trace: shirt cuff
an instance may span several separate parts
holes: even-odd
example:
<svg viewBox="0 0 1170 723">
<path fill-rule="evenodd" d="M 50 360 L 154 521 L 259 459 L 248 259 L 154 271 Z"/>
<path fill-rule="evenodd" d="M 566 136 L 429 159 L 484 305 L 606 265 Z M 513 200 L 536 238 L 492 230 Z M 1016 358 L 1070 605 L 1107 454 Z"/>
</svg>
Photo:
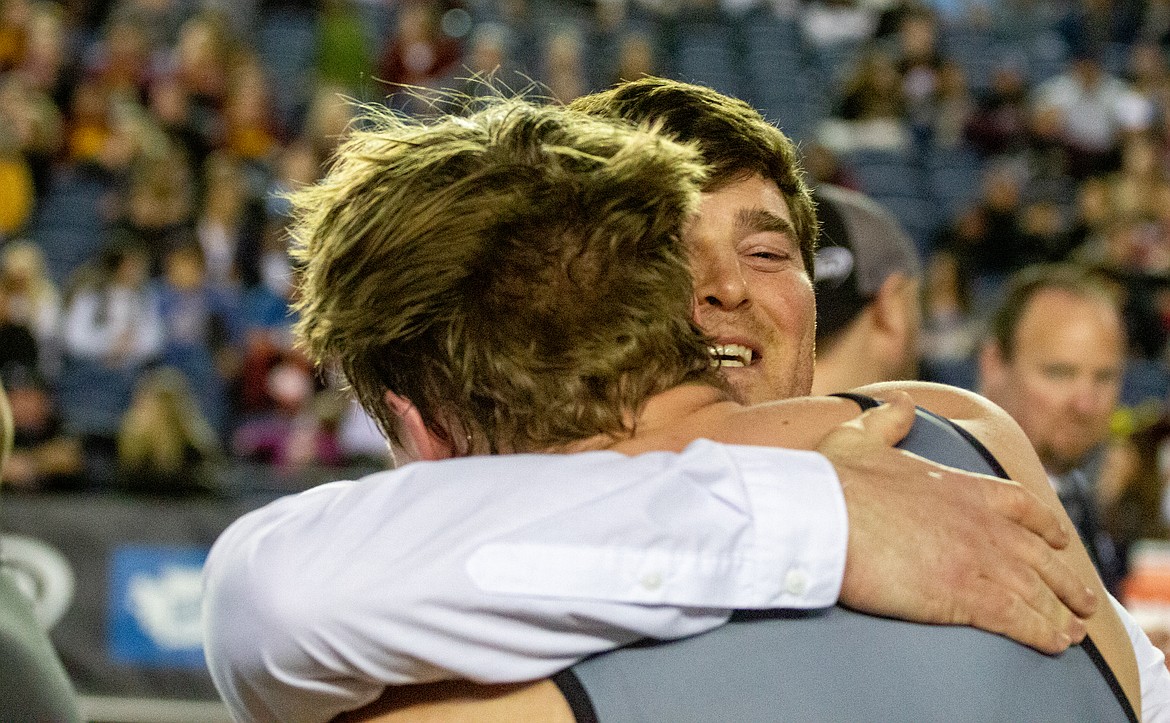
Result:
<svg viewBox="0 0 1170 723">
<path fill-rule="evenodd" d="M 776 459 L 744 451 L 748 448 L 729 446 L 727 450 L 741 471 L 752 509 L 758 554 L 754 575 L 758 589 L 759 608 L 819 608 L 837 603 L 843 578 L 848 537 L 848 519 L 844 496 L 835 470 L 826 458 L 814 452 L 784 450 L 784 457 Z"/>
</svg>

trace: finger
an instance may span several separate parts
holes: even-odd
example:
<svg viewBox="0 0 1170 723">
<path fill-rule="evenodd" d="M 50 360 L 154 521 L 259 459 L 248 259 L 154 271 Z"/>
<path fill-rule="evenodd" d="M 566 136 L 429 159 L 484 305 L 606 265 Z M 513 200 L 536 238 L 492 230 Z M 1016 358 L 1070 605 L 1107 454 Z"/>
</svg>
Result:
<svg viewBox="0 0 1170 723">
<path fill-rule="evenodd" d="M 1082 619 L 1079 624 L 1075 621 L 1070 621 L 1066 631 L 1078 642 L 1083 635 L 1078 637 L 1075 633 L 1083 627 L 1083 620 L 1093 615 L 1099 604 L 1098 596 L 1088 581 L 1071 565 L 1051 550 L 1041 546 L 1029 545 L 1032 558 L 1029 562 L 1031 568 L 1039 578 L 1030 586 L 1036 593 L 1028 601 L 1041 612 L 1053 609 L 1054 605 L 1046 596 L 1053 595 L 1061 607 L 1066 607 L 1075 617 Z"/>
<path fill-rule="evenodd" d="M 880 439 L 885 446 L 893 446 L 903 439 L 909 432 L 915 417 L 914 404 L 910 395 L 901 391 L 892 392 L 884 403 L 863 413 L 857 420 L 864 431 Z"/>
<path fill-rule="evenodd" d="M 1016 482 L 997 478 L 980 477 L 991 483 L 984 486 L 988 504 L 995 510 L 1010 520 L 1019 524 L 1040 537 L 1054 549 L 1063 549 L 1071 543 L 1072 537 L 1066 517 L 1043 502 L 1035 495 Z"/>
<path fill-rule="evenodd" d="M 1036 540 L 1033 547 L 1038 553 L 1039 561 L 1029 562 L 1026 557 L 1012 558 L 1014 562 L 998 565 L 991 571 L 996 580 L 1006 592 L 1016 596 L 1033 611 L 1046 621 L 1048 625 L 1064 634 L 1074 643 L 1080 643 L 1087 631 L 1085 622 L 1086 608 L 1094 607 L 1095 595 L 1086 595 L 1089 591 L 1077 582 L 1077 576 L 1073 570 L 1063 565 L 1057 556 Z M 1071 595 L 1076 601 L 1071 606 L 1064 600 Z M 1062 592 L 1061 587 L 1066 583 L 1071 585 Z"/>
<path fill-rule="evenodd" d="M 1004 635 L 1046 654 L 1056 654 L 1064 651 L 1074 642 L 1064 629 L 1064 620 L 1053 621 L 1049 616 L 1043 615 L 1020 597 L 989 581 L 977 587 L 979 597 L 972 609 L 971 625 L 992 632 Z"/>
</svg>

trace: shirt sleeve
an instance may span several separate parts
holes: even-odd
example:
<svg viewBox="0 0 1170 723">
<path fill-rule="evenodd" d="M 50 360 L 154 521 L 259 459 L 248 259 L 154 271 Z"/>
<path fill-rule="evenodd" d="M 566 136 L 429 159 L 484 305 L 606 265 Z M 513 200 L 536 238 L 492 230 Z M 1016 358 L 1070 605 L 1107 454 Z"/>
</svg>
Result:
<svg viewBox="0 0 1170 723">
<path fill-rule="evenodd" d="M 1139 671 L 1141 694 L 1141 719 L 1146 723 L 1170 723 L 1170 671 L 1166 666 L 1164 653 L 1154 646 L 1133 616 L 1111 595 L 1109 599 L 1125 627 L 1133 645 Z"/>
<path fill-rule="evenodd" d="M 461 677 L 483 682 L 511 682 L 547 677 L 584 657 L 643 638 L 674 639 L 718 627 L 736 608 L 825 607 L 836 602 L 844 569 L 847 527 L 844 499 L 831 465 L 817 453 L 726 445 L 699 440 L 681 454 L 653 453 L 630 458 L 609 451 L 572 455 L 514 455 L 417 464 L 354 482 L 333 483 L 271 504 L 236 521 L 213 546 L 204 573 L 205 652 L 212 676 L 234 715 L 243 720 L 320 721 L 377 699 L 385 686 Z"/>
</svg>

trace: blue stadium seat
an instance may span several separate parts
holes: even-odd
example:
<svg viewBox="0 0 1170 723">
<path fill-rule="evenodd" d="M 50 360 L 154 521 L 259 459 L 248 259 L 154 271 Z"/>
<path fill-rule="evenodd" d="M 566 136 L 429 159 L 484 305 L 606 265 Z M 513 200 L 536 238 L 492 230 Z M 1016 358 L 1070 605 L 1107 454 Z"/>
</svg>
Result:
<svg viewBox="0 0 1170 723">
<path fill-rule="evenodd" d="M 287 8 L 262 14 L 256 37 L 257 49 L 270 81 L 273 102 L 282 125 L 294 128 L 311 99 L 318 31 L 316 14 L 310 11 Z"/>
<path fill-rule="evenodd" d="M 926 179 L 930 196 L 937 202 L 940 212 L 951 218 L 963 210 L 978 197 L 981 188 L 982 170 L 980 159 L 969 149 L 960 147 L 952 149 L 932 149 L 923 157 L 927 175 Z"/>
<path fill-rule="evenodd" d="M 64 287 L 74 272 L 96 256 L 106 240 L 106 222 L 102 215 L 102 199 L 110 190 L 109 182 L 96 174 L 62 167 L 54 176 L 49 190 L 38 206 L 38 210 L 30 225 L 30 236 L 43 250 L 49 275 L 58 286 Z"/>
<path fill-rule="evenodd" d="M 825 88 L 838 88 L 853 71 L 855 64 L 862 51 L 863 41 L 841 41 L 812 50 L 811 56 L 814 65 L 827 80 L 829 84 Z"/>
<path fill-rule="evenodd" d="M 914 243 L 920 257 L 924 258 L 929 255 L 933 241 L 941 220 L 935 205 L 929 197 L 905 195 L 878 191 L 871 194 L 879 203 L 889 210 L 902 225 Z"/>
<path fill-rule="evenodd" d="M 674 73 L 679 79 L 708 86 L 729 95 L 741 97 L 743 90 L 742 73 L 737 60 L 734 39 L 731 28 L 724 24 L 703 22 L 685 22 L 678 27 L 677 46 L 674 61 Z"/>
</svg>

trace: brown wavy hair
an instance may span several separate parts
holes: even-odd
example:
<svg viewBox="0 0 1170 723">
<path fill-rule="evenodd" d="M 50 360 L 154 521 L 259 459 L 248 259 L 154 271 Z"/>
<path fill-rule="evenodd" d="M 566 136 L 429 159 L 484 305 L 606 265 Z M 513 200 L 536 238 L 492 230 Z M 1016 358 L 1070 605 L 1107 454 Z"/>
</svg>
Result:
<svg viewBox="0 0 1170 723">
<path fill-rule="evenodd" d="M 431 431 L 452 443 L 457 452 L 544 450 L 599 434 L 627 435 L 639 408 L 652 395 L 688 381 L 722 383 L 710 365 L 707 339 L 691 320 L 692 283 L 679 237 L 707 174 L 694 148 L 620 122 L 514 99 L 488 100 L 468 116 L 418 120 L 367 110 L 363 124 L 341 148 L 325 180 L 294 194 L 294 255 L 300 263 L 297 339 L 318 363 L 337 362 L 361 402 L 391 439 L 401 442 L 383 394 L 387 389 L 414 402 Z"/>
<path fill-rule="evenodd" d="M 747 103 L 706 87 L 663 78 L 647 77 L 619 84 L 612 89 L 575 99 L 569 107 L 593 115 L 621 119 L 638 124 L 652 124 L 663 132 L 684 142 L 696 144 L 710 172 L 703 191 L 715 191 L 753 175 L 758 175 L 775 183 L 787 201 L 806 271 L 812 278 L 817 228 L 815 206 L 798 161 L 796 148 L 787 136 Z"/>
</svg>

